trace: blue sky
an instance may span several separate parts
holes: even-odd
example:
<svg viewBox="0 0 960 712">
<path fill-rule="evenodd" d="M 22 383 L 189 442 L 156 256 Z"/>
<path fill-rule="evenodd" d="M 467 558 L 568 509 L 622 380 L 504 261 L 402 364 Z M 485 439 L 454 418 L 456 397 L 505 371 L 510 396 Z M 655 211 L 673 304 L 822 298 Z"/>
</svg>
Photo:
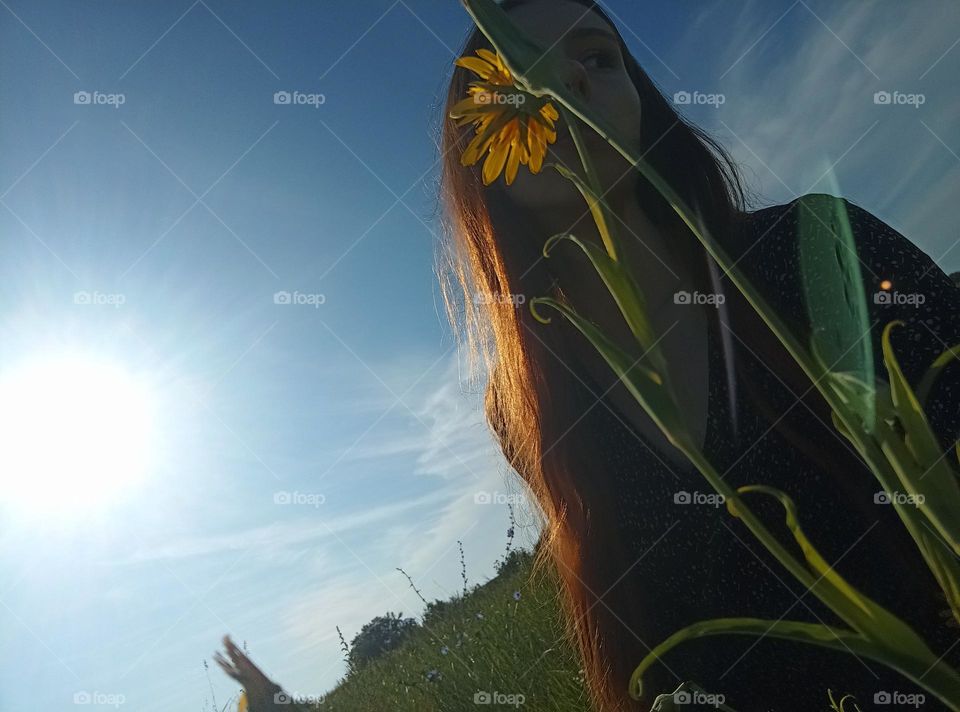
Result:
<svg viewBox="0 0 960 712">
<path fill-rule="evenodd" d="M 247 643 L 257 663 L 296 694 L 321 694 L 344 672 L 334 625 L 350 637 L 369 619 L 390 610 L 416 615 L 422 606 L 395 567 L 403 566 L 428 598 L 447 598 L 461 587 L 456 539 L 463 539 L 470 582 L 486 580 L 505 544 L 507 507 L 475 503 L 477 492 L 518 492 L 481 421 L 477 385 L 465 382 L 441 308 L 434 273 L 438 106 L 469 19 L 455 0 L 365 0 L 361 3 L 79 2 L 1 0 L 0 33 L 0 370 L 59 351 L 78 351 L 120 363 L 156 396 L 155 444 L 149 475 L 110 508 L 55 517 L 0 496 L 0 708 L 68 710 L 79 691 L 119 695 L 135 710 L 201 709 L 210 692 L 202 667 L 226 632 Z M 960 223 L 955 210 L 960 178 L 960 8 L 950 0 L 876 3 L 772 0 L 615 2 L 606 2 L 633 52 L 666 93 L 723 94 L 724 103 L 680 107 L 723 142 L 742 166 L 757 208 L 811 192 L 837 192 L 892 224 L 949 271 L 960 269 Z M 318 106 L 274 104 L 277 91 L 324 95 Z M 74 103 L 76 91 L 124 96 L 122 105 Z M 924 96 L 922 105 L 874 103 L 877 91 Z M 214 669 L 210 672 L 221 705 L 235 686 Z M 521 507 L 519 543 L 532 543 L 538 534 Z M 295 303 L 275 303 L 276 292 L 295 294 Z"/>
</svg>

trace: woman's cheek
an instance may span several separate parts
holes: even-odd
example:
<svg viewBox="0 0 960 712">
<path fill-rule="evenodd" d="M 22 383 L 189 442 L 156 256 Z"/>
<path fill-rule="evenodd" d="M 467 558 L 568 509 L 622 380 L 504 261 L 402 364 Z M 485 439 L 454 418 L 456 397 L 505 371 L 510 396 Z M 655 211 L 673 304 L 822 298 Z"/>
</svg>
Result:
<svg viewBox="0 0 960 712">
<path fill-rule="evenodd" d="M 511 186 L 498 186 L 497 190 L 501 191 L 509 201 L 520 207 L 531 209 L 539 209 L 553 207 L 567 203 L 572 200 L 579 197 L 572 185 L 551 167 L 544 166 L 540 174 L 532 175 L 526 167 L 521 167 L 516 178 Z"/>
</svg>

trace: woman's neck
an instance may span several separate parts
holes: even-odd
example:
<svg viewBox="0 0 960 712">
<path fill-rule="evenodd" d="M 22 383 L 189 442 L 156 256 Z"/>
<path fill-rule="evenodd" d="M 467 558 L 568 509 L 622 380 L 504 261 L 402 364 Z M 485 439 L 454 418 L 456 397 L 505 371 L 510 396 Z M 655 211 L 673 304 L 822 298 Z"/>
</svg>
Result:
<svg viewBox="0 0 960 712">
<path fill-rule="evenodd" d="M 671 250 L 671 241 L 680 239 L 682 234 L 676 223 L 666 226 L 655 225 L 636 199 L 634 190 L 630 195 L 615 202 L 611 207 L 616 215 L 612 227 L 619 239 L 621 258 L 630 266 L 647 299 L 648 306 L 653 309 L 672 299 L 676 292 L 691 288 L 690 270 L 679 261 L 675 250 Z M 602 246 L 601 236 L 592 215 L 582 203 L 570 210 L 553 211 L 548 215 L 540 215 L 534 220 L 544 237 L 563 232 L 570 232 L 582 241 Z M 596 282 L 596 276 L 584 270 L 585 259 L 579 248 L 571 243 L 560 243 L 551 254 L 549 267 L 566 291 L 574 291 L 586 280 Z"/>
</svg>

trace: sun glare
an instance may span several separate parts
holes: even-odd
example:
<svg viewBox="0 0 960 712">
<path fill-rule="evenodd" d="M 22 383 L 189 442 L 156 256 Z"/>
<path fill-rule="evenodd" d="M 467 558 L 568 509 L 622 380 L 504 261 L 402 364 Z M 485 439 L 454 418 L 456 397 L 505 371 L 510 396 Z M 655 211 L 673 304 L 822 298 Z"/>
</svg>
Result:
<svg viewBox="0 0 960 712">
<path fill-rule="evenodd" d="M 47 360 L 35 360 L 0 374 L 0 502 L 23 513 L 87 513 L 111 502 L 143 477 L 149 462 L 153 414 L 153 405 L 149 389 L 121 367 L 111 362 L 72 356 Z"/>
</svg>

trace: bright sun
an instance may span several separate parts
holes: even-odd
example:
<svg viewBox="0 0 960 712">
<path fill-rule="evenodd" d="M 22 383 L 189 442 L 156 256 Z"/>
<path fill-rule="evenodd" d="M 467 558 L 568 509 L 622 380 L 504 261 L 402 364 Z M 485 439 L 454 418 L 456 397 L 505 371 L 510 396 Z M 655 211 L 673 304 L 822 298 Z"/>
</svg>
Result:
<svg viewBox="0 0 960 712">
<path fill-rule="evenodd" d="M 72 356 L 55 359 L 35 360 L 0 374 L 0 501 L 25 513 L 86 513 L 111 501 L 143 476 L 149 463 L 154 403 L 149 390 L 118 365 L 105 361 Z"/>
</svg>

